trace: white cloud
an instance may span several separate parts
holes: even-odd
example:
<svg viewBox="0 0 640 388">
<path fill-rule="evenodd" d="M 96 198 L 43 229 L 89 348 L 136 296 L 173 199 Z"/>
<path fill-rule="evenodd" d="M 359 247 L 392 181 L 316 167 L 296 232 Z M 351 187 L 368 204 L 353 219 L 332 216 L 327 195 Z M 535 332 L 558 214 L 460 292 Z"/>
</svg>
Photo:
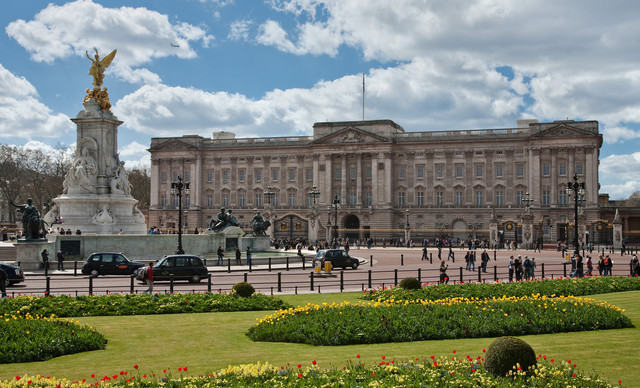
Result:
<svg viewBox="0 0 640 388">
<path fill-rule="evenodd" d="M 187 23 L 172 24 L 166 15 L 143 8 L 122 7 L 118 8 L 107 8 L 88 0 L 77 0 L 60 6 L 50 4 L 36 15 L 32 21 L 17 20 L 10 23 L 6 28 L 6 33 L 31 53 L 31 59 L 38 62 L 51 63 L 56 60 L 74 55 L 85 56 L 85 52 L 95 46 L 103 55 L 118 47 L 118 52 L 116 56 L 118 65 L 113 67 L 115 74 L 128 81 L 158 82 L 158 77 L 153 75 L 147 70 L 131 70 L 158 58 L 173 56 L 186 59 L 198 56 L 189 43 L 200 41 L 206 48 L 214 38 L 201 28 Z"/>
<path fill-rule="evenodd" d="M 232 22 L 230 27 L 230 31 L 227 37 L 233 41 L 241 41 L 239 40 L 245 41 L 249 40 L 249 31 L 254 21 L 248 20 L 237 20 Z"/>
<path fill-rule="evenodd" d="M 146 155 L 148 154 L 147 150 L 148 146 L 134 141 L 122 147 L 121 146 L 119 153 L 121 158 L 125 157 L 136 156 Z"/>
<path fill-rule="evenodd" d="M 640 152 L 636 152 L 631 154 L 613 154 L 600 160 L 599 173 L 600 182 L 602 186 L 600 192 L 605 192 L 610 194 L 611 199 L 626 199 L 634 192 L 640 190 Z"/>
<path fill-rule="evenodd" d="M 36 88 L 23 77 L 16 76 L 0 64 L 0 138 L 19 138 L 30 139 L 36 137 L 54 138 L 74 128 L 73 124 L 66 115 L 52 113 L 51 109 L 39 101 Z"/>
<path fill-rule="evenodd" d="M 623 142 L 626 140 L 628 140 L 640 138 L 640 132 L 626 127 L 614 126 L 607 126 L 602 130 L 604 142 L 613 144 L 614 143 Z"/>
</svg>

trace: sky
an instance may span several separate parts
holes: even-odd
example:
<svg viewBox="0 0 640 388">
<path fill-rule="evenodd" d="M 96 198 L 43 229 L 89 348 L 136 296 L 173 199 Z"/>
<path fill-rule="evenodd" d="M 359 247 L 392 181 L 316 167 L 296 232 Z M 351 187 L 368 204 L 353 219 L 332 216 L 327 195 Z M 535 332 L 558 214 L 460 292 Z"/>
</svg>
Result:
<svg viewBox="0 0 640 388">
<path fill-rule="evenodd" d="M 604 142 L 600 152 L 600 193 L 608 193 L 611 199 L 626 199 L 640 187 L 640 2 L 617 0 L 465 0 L 109 0 L 29 1 L 2 1 L 0 11 L 0 91 L 0 143 L 47 150 L 57 145 L 75 147 L 76 127 L 70 120 L 81 110 L 86 88 L 92 87 L 87 50 L 91 56 L 95 47 L 102 57 L 117 48 L 116 58 L 107 70 L 104 85 L 109 91 L 113 112 L 123 123 L 119 129 L 120 158 L 130 166 L 149 166 L 150 154 L 146 151 L 152 137 L 191 135 L 212 136 L 213 131 L 231 131 L 238 137 L 311 135 L 314 122 L 362 120 L 362 74 L 365 78 L 365 119 L 391 119 L 409 131 L 514 128 L 518 119 L 557 120 L 598 120 Z"/>
</svg>

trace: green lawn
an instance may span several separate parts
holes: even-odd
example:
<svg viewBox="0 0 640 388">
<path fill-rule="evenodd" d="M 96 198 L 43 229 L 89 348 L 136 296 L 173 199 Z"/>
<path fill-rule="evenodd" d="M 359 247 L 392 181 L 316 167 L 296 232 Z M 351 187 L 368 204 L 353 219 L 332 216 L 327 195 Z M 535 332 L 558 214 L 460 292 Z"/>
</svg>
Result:
<svg viewBox="0 0 640 388">
<path fill-rule="evenodd" d="M 0 365 L 0 378 L 5 379 L 24 374 L 65 377 L 72 379 L 90 378 L 92 372 L 98 377 L 117 374 L 121 371 L 132 373 L 134 364 L 138 364 L 142 373 L 161 373 L 165 368 L 177 374 L 178 367 L 188 367 L 188 374 L 198 375 L 233 364 L 267 361 L 279 365 L 303 363 L 307 365 L 316 359 L 320 367 L 341 366 L 350 358 L 361 355 L 361 360 L 370 365 L 379 362 L 382 355 L 397 359 L 446 355 L 455 350 L 458 357 L 480 355 L 493 339 L 489 338 L 330 347 L 316 347 L 308 345 L 276 343 L 254 343 L 245 336 L 248 327 L 254 324 L 256 319 L 265 316 L 266 312 L 238 312 L 170 315 L 80 318 L 80 322 L 92 325 L 109 339 L 106 350 L 71 355 L 44 362 Z M 640 386 L 640 370 L 637 366 L 637 351 L 640 347 L 640 291 L 599 295 L 594 298 L 622 307 L 635 324 L 637 328 L 594 332 L 583 332 L 521 337 L 531 344 L 536 352 L 558 360 L 571 360 L 584 372 L 594 371 L 610 381 L 622 380 L 624 386 Z M 295 305 L 311 303 L 356 301 L 360 293 L 348 294 L 333 294 L 291 295 L 282 298 Z"/>
</svg>

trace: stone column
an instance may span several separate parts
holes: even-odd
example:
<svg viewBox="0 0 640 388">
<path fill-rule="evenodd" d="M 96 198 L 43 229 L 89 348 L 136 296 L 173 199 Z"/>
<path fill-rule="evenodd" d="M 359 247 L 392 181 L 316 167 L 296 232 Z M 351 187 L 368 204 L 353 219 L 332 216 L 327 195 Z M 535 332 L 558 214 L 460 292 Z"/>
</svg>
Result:
<svg viewBox="0 0 640 388">
<path fill-rule="evenodd" d="M 614 216 L 613 225 L 613 243 L 614 249 L 621 249 L 622 245 L 622 226 L 623 226 L 621 218 L 619 214 L 619 210 L 617 209 L 616 208 L 615 218 Z"/>
<path fill-rule="evenodd" d="M 522 220 L 522 239 L 521 245 L 526 249 L 530 249 L 533 245 L 533 222 L 534 218 L 532 214 L 526 214 L 521 216 Z"/>
<path fill-rule="evenodd" d="M 358 153 L 356 156 L 356 169 L 357 167 L 356 176 L 356 206 L 361 207 L 362 205 L 362 183 L 364 178 L 362 175 L 362 154 Z"/>
<path fill-rule="evenodd" d="M 375 153 L 371 154 L 372 186 L 372 200 L 371 205 L 374 206 L 378 205 L 380 203 L 378 189 L 378 155 Z"/>
</svg>

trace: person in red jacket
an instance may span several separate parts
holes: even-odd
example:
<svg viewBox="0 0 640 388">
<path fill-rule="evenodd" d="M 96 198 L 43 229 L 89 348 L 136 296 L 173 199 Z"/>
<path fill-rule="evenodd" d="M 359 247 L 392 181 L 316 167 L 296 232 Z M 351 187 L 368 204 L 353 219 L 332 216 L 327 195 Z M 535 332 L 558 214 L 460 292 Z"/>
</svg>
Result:
<svg viewBox="0 0 640 388">
<path fill-rule="evenodd" d="M 143 292 L 145 293 L 152 294 L 153 292 L 153 261 L 150 261 L 149 264 L 148 268 L 145 269 L 144 278 L 144 279 L 147 284 L 148 288 Z"/>
</svg>

